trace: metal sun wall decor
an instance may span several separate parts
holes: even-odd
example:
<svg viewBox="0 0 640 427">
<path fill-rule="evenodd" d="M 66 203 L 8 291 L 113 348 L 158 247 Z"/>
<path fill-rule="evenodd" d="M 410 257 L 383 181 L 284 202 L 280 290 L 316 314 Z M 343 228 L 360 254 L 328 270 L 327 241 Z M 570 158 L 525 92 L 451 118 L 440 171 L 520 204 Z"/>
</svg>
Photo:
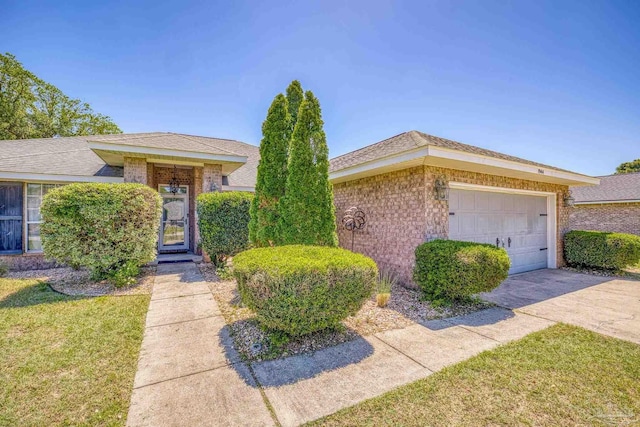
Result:
<svg viewBox="0 0 640 427">
<path fill-rule="evenodd" d="M 344 228 L 352 233 L 352 241 L 351 249 L 353 252 L 354 244 L 354 235 L 355 231 L 363 229 L 366 224 L 366 217 L 364 211 L 359 208 L 354 206 L 346 210 L 344 215 L 342 219 L 342 223 Z"/>
</svg>

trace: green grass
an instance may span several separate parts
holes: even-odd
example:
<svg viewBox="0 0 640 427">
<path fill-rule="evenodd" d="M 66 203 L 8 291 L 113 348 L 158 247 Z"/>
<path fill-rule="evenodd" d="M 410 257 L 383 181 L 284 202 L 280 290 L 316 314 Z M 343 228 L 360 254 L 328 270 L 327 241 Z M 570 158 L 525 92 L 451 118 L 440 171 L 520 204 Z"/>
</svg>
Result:
<svg viewBox="0 0 640 427">
<path fill-rule="evenodd" d="M 481 354 L 469 360 L 445 369 L 429 377 L 339 412 L 310 424 L 328 426 L 422 426 L 531 425 L 554 426 L 597 425 L 640 425 L 640 346 L 600 335 L 580 328 L 560 324 L 528 336 L 521 340 Z"/>
<path fill-rule="evenodd" d="M 0 279 L 0 425 L 40 426 L 65 425 L 124 425 L 126 419 L 149 300 L 149 295 L 118 297 L 72 298 L 51 291 L 48 286 L 33 280 Z"/>
</svg>

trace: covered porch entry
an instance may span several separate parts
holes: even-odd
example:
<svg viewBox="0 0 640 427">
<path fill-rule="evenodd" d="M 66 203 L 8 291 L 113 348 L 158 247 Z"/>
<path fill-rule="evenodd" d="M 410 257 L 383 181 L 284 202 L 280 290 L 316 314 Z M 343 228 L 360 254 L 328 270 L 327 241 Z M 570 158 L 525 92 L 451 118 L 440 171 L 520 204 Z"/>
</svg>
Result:
<svg viewBox="0 0 640 427">
<path fill-rule="evenodd" d="M 246 163 L 247 157 L 234 154 L 194 140 L 173 134 L 165 134 L 152 139 L 141 136 L 138 141 L 89 141 L 90 148 L 107 164 L 123 168 L 124 182 L 143 183 L 158 191 L 163 200 L 161 225 L 159 230 L 158 249 L 159 254 L 201 254 L 196 213 L 196 199 L 199 194 L 208 192 L 221 191 L 223 186 L 223 177 L 228 175 Z"/>
</svg>

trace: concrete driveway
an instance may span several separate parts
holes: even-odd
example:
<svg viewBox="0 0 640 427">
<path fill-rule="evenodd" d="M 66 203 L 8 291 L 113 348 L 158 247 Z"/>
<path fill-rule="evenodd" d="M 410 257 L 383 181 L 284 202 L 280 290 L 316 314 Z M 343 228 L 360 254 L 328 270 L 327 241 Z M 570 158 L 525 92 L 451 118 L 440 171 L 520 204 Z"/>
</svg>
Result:
<svg viewBox="0 0 640 427">
<path fill-rule="evenodd" d="M 564 270 L 545 269 L 511 276 L 499 287 L 490 293 L 481 294 L 482 298 L 514 311 L 553 321 L 568 323 L 586 328 L 600 333 L 640 344 L 640 281 L 617 278 L 596 276 L 571 272 Z"/>
</svg>

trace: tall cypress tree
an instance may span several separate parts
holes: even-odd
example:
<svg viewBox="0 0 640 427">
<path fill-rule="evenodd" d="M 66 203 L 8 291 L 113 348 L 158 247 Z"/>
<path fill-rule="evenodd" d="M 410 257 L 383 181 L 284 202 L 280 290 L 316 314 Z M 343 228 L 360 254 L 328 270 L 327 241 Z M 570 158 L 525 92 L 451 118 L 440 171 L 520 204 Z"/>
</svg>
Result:
<svg viewBox="0 0 640 427">
<path fill-rule="evenodd" d="M 291 131 L 293 132 L 296 124 L 298 115 L 298 111 L 302 102 L 304 98 L 304 93 L 301 85 L 298 80 L 294 80 L 289 85 L 286 90 L 286 96 L 288 103 L 288 107 L 289 113 L 291 117 Z"/>
<path fill-rule="evenodd" d="M 319 103 L 311 91 L 307 91 L 299 109 L 297 121 L 291 140 L 285 196 L 280 201 L 279 235 L 282 244 L 299 244 L 333 246 L 337 246 L 337 239 L 332 187 L 328 179 L 328 171 L 329 167 L 328 152 Z"/>
<path fill-rule="evenodd" d="M 289 145 L 291 133 L 291 119 L 288 109 L 288 102 L 284 95 L 278 94 L 274 99 L 270 107 L 266 118 L 262 126 L 263 137 L 260 146 L 260 161 L 258 167 L 255 194 L 250 211 L 249 236 L 252 243 L 257 246 L 269 246 L 280 240 L 277 238 L 278 214 L 278 201 L 284 196 L 287 178 L 287 169 Z"/>
</svg>

